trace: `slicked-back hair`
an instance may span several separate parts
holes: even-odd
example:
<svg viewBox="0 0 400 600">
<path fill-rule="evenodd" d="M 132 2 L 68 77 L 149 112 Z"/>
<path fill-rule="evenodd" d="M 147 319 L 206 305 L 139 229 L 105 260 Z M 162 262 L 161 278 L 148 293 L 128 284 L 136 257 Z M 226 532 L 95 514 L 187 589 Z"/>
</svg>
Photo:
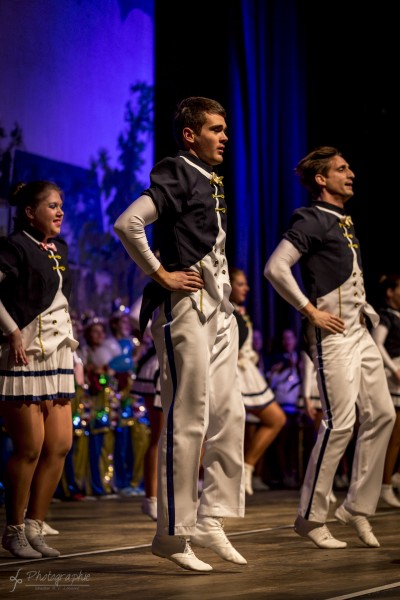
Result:
<svg viewBox="0 0 400 600">
<path fill-rule="evenodd" d="M 321 189 L 315 179 L 316 174 L 327 176 L 332 160 L 335 156 L 342 156 L 341 152 L 336 148 L 328 146 L 321 146 L 316 148 L 299 161 L 295 169 L 295 173 L 299 178 L 301 183 L 311 194 L 313 198 L 318 197 Z"/>
</svg>

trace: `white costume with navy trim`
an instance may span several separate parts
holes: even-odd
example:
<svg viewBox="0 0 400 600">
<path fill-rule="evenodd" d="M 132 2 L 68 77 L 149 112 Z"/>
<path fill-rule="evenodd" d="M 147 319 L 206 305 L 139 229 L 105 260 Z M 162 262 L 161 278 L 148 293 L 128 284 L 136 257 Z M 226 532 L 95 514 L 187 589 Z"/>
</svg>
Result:
<svg viewBox="0 0 400 600">
<path fill-rule="evenodd" d="M 212 173 L 211 167 L 189 152 L 181 152 L 174 158 L 166 158 L 156 165 L 151 173 L 151 187 L 143 193 L 152 199 L 140 198 L 120 216 L 115 225 L 115 230 L 130 255 L 147 274 L 154 272 L 160 264 L 149 251 L 143 241 L 144 226 L 153 222 L 160 227 L 160 260 L 166 270 L 175 271 L 188 268 L 199 272 L 206 286 L 195 293 L 171 292 L 152 284 L 144 289 L 142 311 L 147 317 L 140 323 L 143 331 L 148 319 L 152 319 L 151 329 L 160 365 L 161 400 L 165 420 L 159 446 L 159 457 L 157 534 L 188 535 L 194 534 L 198 515 L 218 517 L 243 517 L 245 503 L 243 451 L 245 412 L 240 391 L 237 367 L 238 347 L 238 328 L 229 299 L 231 291 L 225 251 L 226 207 L 221 178 Z M 198 504 L 198 475 L 203 444 L 204 487 Z"/>
<path fill-rule="evenodd" d="M 359 246 L 351 220 L 342 209 L 327 203 L 318 201 L 308 208 L 298 209 L 293 215 L 290 227 L 267 263 L 264 274 L 284 298 L 299 310 L 310 301 L 318 308 L 339 315 L 345 322 L 346 328 L 343 334 L 334 334 L 315 327 L 307 320 L 305 324 L 305 336 L 318 373 L 323 416 L 316 443 L 311 454 L 301 492 L 299 515 L 310 522 L 325 523 L 328 515 L 330 493 L 337 466 L 352 436 L 358 410 L 359 424 L 351 480 L 344 507 L 365 516 L 374 514 L 380 493 L 385 455 L 395 416 L 380 353 L 365 323 L 367 316 L 375 327 L 380 319 L 372 307 L 366 302 Z M 308 299 L 301 291 L 290 269 L 299 260 L 302 276 Z"/>
</svg>

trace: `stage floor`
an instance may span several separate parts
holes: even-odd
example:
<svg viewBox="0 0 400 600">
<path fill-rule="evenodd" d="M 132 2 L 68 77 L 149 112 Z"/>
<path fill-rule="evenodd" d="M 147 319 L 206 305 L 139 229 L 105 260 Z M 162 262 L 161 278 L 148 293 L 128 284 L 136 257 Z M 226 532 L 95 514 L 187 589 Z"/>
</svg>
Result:
<svg viewBox="0 0 400 600">
<path fill-rule="evenodd" d="M 212 573 L 200 574 L 182 569 L 170 561 L 152 556 L 150 546 L 156 524 L 140 512 L 141 497 L 75 502 L 52 502 L 47 521 L 61 533 L 48 538 L 50 544 L 63 552 L 59 558 L 26 561 L 16 559 L 0 548 L 0 597 L 53 600 L 72 599 L 111 600 L 116 599 L 145 600 L 195 600 L 243 599 L 250 600 L 343 600 L 349 598 L 363 598 L 384 600 L 400 598 L 400 510 L 379 505 L 376 515 L 370 521 L 381 544 L 381 549 L 367 548 L 359 541 L 353 529 L 339 524 L 332 516 L 336 505 L 332 505 L 328 526 L 334 536 L 348 542 L 348 548 L 339 550 L 322 550 L 293 532 L 293 523 L 296 515 L 298 491 L 277 490 L 258 492 L 247 499 L 246 517 L 242 519 L 226 519 L 225 529 L 233 544 L 248 561 L 248 566 L 240 567 L 224 561 L 206 549 L 196 548 L 196 554 L 214 567 Z M 343 493 L 337 492 L 338 501 L 344 498 Z M 0 513 L 4 524 L 4 506 Z"/>
</svg>

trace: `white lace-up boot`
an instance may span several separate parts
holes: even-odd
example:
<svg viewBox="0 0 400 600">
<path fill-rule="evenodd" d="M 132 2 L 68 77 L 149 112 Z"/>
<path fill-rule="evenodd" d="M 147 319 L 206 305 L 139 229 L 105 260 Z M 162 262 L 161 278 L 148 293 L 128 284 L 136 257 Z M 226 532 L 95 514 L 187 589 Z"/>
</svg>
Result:
<svg viewBox="0 0 400 600">
<path fill-rule="evenodd" d="M 18 525 L 8 525 L 5 529 L 2 538 L 2 547 L 18 558 L 27 559 L 42 558 L 42 554 L 31 546 L 26 537 L 25 530 L 25 524 L 20 524 Z"/>
<path fill-rule="evenodd" d="M 391 484 L 383 484 L 381 488 L 380 499 L 386 504 L 391 507 L 398 508 L 400 508 L 400 501 L 396 495 Z"/>
<path fill-rule="evenodd" d="M 397 472 L 393 474 L 391 480 L 392 487 L 398 490 L 400 490 L 400 472 Z"/>
<path fill-rule="evenodd" d="M 294 526 L 294 531 L 299 535 L 303 537 L 308 537 L 318 548 L 325 549 L 342 549 L 347 547 L 347 543 L 334 538 L 328 528 L 325 524 L 317 525 L 308 521 L 298 514 Z"/>
<path fill-rule="evenodd" d="M 43 535 L 58 535 L 59 533 L 60 532 L 51 526 L 45 521 L 43 521 L 43 525 L 42 530 Z"/>
<path fill-rule="evenodd" d="M 371 525 L 365 516 L 359 515 L 354 515 L 345 509 L 345 508 L 342 504 L 335 512 L 335 517 L 341 524 L 349 525 L 355 529 L 360 540 L 367 546 L 376 548 L 381 546 L 379 542 L 373 533 Z"/>
<path fill-rule="evenodd" d="M 157 498 L 155 497 L 146 497 L 145 499 L 144 497 L 141 507 L 142 513 L 150 517 L 152 520 L 157 521 Z"/>
<path fill-rule="evenodd" d="M 252 477 L 253 477 L 254 466 L 246 463 L 244 464 L 245 472 L 245 490 L 248 495 L 253 495 Z"/>
<path fill-rule="evenodd" d="M 202 572 L 207 572 L 212 570 L 212 566 L 198 559 L 191 548 L 189 539 L 183 536 L 175 536 L 161 535 L 157 534 L 154 538 L 152 544 L 152 553 L 156 556 L 169 559 L 177 564 L 184 569 Z"/>
<path fill-rule="evenodd" d="M 222 558 L 227 561 L 242 565 L 247 564 L 246 560 L 233 546 L 225 534 L 223 526 L 223 518 L 217 517 L 210 517 L 199 517 L 195 533 L 190 538 L 193 545 L 211 549 Z"/>
<path fill-rule="evenodd" d="M 42 557 L 57 557 L 61 554 L 59 551 L 47 545 L 43 535 L 43 522 L 39 520 L 33 519 L 25 519 L 25 531 L 26 537 L 31 546 L 36 550 L 41 553 Z"/>
</svg>

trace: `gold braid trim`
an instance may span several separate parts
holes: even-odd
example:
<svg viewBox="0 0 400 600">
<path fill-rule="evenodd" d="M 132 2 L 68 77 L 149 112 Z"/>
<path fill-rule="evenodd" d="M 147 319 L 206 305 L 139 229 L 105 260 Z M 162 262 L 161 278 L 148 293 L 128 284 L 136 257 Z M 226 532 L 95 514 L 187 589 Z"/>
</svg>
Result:
<svg viewBox="0 0 400 600">
<path fill-rule="evenodd" d="M 203 288 L 201 288 L 200 291 L 200 310 L 203 314 Z M 200 262 L 201 275 L 203 278 L 203 262 L 201 259 Z"/>
<path fill-rule="evenodd" d="M 44 359 L 45 353 L 44 348 L 42 340 L 42 318 L 40 314 L 39 316 L 39 331 L 38 335 L 40 347 L 41 347 L 42 356 Z"/>
</svg>

